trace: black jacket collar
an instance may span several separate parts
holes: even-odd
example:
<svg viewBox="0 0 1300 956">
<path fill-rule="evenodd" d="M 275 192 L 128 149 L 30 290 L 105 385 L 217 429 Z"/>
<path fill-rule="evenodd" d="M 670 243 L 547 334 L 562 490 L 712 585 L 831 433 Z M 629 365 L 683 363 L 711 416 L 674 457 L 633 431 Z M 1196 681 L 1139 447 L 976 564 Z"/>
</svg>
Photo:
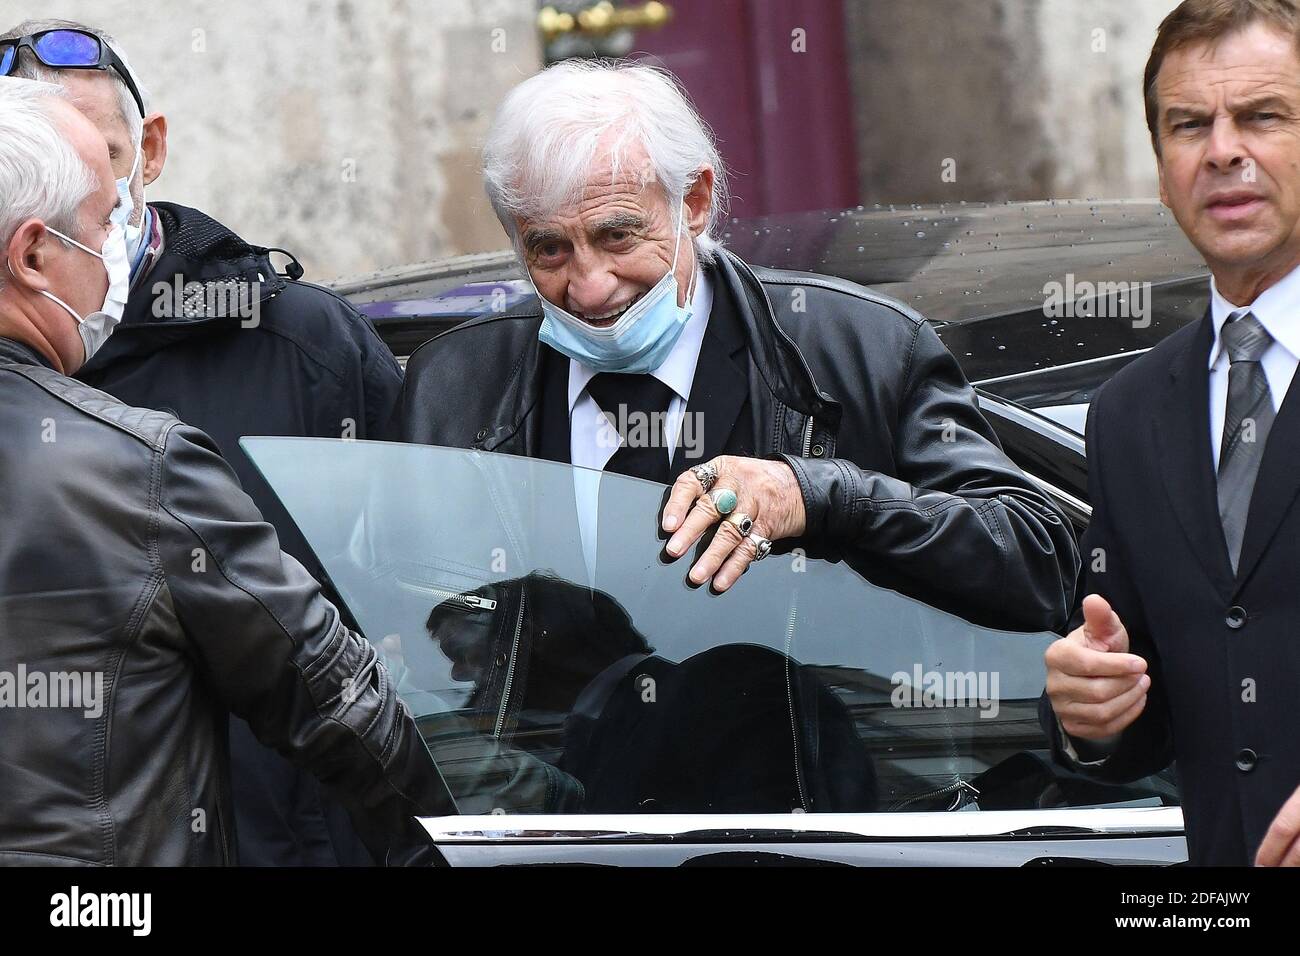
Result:
<svg viewBox="0 0 1300 956">
<path fill-rule="evenodd" d="M 25 343 L 12 339 L 0 337 L 0 364 L 38 365 L 52 369 L 55 368 L 48 359 L 38 351 Z"/>
<path fill-rule="evenodd" d="M 237 327 L 246 318 L 238 312 L 239 304 L 263 303 L 282 290 L 286 280 L 276 272 L 267 249 L 247 243 L 226 227 L 198 210 L 170 203 L 150 203 L 150 207 L 159 218 L 164 237 L 163 253 L 132 291 L 120 326 L 84 369 L 90 374 L 125 356 L 151 353 L 190 336 Z M 222 289 L 219 295 L 209 289 Z"/>
<path fill-rule="evenodd" d="M 763 284 L 747 264 L 728 251 L 720 249 L 713 263 L 707 265 L 716 295 L 731 295 L 749 353 L 764 389 L 785 406 L 804 415 L 813 415 L 832 429 L 839 427 L 840 405 L 819 391 L 805 358 L 787 334 L 778 326 Z M 480 427 L 473 447 L 517 454 L 535 454 L 539 446 L 542 415 L 533 413 L 542 397 L 541 345 L 537 337 L 542 315 L 535 295 L 506 313 L 476 319 L 444 334 L 454 336 L 475 325 L 499 322 L 502 333 L 513 343 L 504 347 L 512 359 L 504 375 L 498 400 L 493 402 L 491 420 Z"/>
<path fill-rule="evenodd" d="M 703 339 L 686 412 L 704 425 L 697 426 L 700 445 L 696 456 L 683 443 L 673 460 L 673 472 L 679 473 L 686 468 L 724 454 L 729 448 L 753 455 L 756 442 L 750 417 L 740 415 L 748 397 L 748 365 L 744 327 L 732 293 L 726 285 L 718 284 L 714 290 L 711 312 Z M 711 280 L 717 282 L 717 271 L 710 271 Z M 733 435 L 737 428 L 751 433 Z"/>
</svg>

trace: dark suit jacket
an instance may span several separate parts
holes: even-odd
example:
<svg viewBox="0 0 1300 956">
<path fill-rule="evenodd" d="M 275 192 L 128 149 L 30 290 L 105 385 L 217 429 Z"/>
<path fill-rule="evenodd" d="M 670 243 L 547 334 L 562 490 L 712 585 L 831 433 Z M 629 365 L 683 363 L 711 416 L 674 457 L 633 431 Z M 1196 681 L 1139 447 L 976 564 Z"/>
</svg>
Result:
<svg viewBox="0 0 1300 956">
<path fill-rule="evenodd" d="M 1110 601 L 1129 631 L 1132 652 L 1147 658 L 1152 681 L 1146 710 L 1122 735 L 1119 750 L 1091 774 L 1126 782 L 1158 771 L 1177 758 L 1191 863 L 1248 865 L 1277 812 L 1300 783 L 1300 535 L 1300 387 L 1293 383 L 1271 428 L 1252 500 L 1238 573 L 1234 578 L 1218 512 L 1210 433 L 1208 359 L 1213 333 L 1211 316 L 1185 328 L 1124 369 L 1099 392 L 1090 409 L 1087 440 L 1093 521 L 1083 540 L 1083 594 L 1098 593 Z M 1058 760 L 1070 765 L 1045 696 L 1041 712 Z"/>
</svg>

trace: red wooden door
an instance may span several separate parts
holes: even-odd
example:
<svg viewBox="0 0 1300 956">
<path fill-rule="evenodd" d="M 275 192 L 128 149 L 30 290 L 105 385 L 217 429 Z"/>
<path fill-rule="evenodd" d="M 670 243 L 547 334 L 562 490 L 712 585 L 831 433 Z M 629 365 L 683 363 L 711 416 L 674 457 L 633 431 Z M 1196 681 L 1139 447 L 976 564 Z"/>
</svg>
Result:
<svg viewBox="0 0 1300 956">
<path fill-rule="evenodd" d="M 637 33 L 634 54 L 664 66 L 678 77 L 718 139 L 722 155 L 731 173 L 732 214 L 739 217 L 851 206 L 860 202 L 851 93 L 847 67 L 842 4 L 837 0 L 667 0 L 674 17 L 664 28 Z"/>
</svg>

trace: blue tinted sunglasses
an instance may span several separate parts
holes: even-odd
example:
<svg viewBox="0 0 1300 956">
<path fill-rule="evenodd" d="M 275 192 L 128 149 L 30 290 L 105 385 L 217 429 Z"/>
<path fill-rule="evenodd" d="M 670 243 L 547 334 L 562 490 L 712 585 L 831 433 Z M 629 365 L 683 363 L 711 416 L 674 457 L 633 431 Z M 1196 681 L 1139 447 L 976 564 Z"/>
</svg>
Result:
<svg viewBox="0 0 1300 956">
<path fill-rule="evenodd" d="M 119 57 L 95 35 L 83 31 L 70 29 L 55 29 L 0 42 L 0 76 L 10 76 L 17 63 L 20 50 L 28 48 L 40 63 L 52 69 L 78 69 L 115 70 L 134 98 L 142 118 L 145 116 L 145 107 L 137 86 Z"/>
</svg>

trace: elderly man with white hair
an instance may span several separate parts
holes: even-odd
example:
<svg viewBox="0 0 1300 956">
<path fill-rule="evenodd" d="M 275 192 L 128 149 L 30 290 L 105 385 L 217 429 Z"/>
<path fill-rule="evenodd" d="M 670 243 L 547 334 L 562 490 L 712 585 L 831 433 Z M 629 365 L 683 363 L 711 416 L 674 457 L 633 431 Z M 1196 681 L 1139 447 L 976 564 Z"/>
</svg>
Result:
<svg viewBox="0 0 1300 956">
<path fill-rule="evenodd" d="M 436 859 L 413 816 L 453 807 L 418 731 L 372 646 L 348 628 L 301 565 L 285 553 L 208 435 L 166 413 L 131 407 L 69 377 L 101 349 L 121 322 L 130 278 L 126 241 L 115 215 L 121 203 L 105 139 L 57 86 L 14 78 L 0 83 L 0 465 L 0 765 L 4 811 L 0 816 L 0 865 L 216 865 L 237 863 L 225 731 L 229 711 L 244 716 L 262 741 L 309 769 L 349 805 L 377 857 L 391 863 Z"/>
<path fill-rule="evenodd" d="M 1071 529 L 1049 502 L 1002 452 L 957 364 L 920 315 L 867 289 L 831 277 L 755 268 L 720 247 L 712 235 L 725 208 L 725 171 L 710 133 L 669 74 L 622 61 L 568 61 L 535 75 L 511 90 L 494 119 L 482 154 L 487 193 L 538 295 L 520 308 L 467 323 L 425 344 L 410 359 L 396 435 L 404 440 L 545 458 L 674 484 L 661 518 L 670 557 L 679 557 L 716 526 L 712 539 L 688 571 L 691 583 L 724 591 L 776 546 L 844 560 L 869 579 L 981 623 L 1028 630 L 1060 627 L 1066 620 L 1079 559 Z"/>
</svg>

